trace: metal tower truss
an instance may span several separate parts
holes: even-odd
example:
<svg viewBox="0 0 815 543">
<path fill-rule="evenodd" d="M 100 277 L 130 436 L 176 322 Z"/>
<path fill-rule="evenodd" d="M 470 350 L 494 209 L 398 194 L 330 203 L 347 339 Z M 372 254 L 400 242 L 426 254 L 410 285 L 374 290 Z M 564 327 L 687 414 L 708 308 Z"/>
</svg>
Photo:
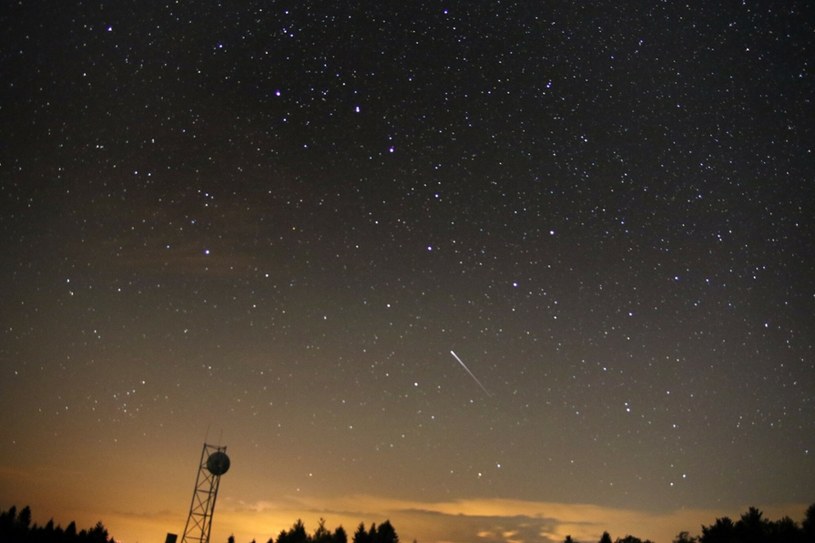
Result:
<svg viewBox="0 0 815 543">
<path fill-rule="evenodd" d="M 221 476 L 228 468 L 228 458 L 225 453 L 227 447 L 211 445 L 204 443 L 190 509 L 183 536 L 182 543 L 209 543 L 212 520 Z M 214 460 L 222 460 L 226 457 L 226 468 L 214 467 Z"/>
</svg>

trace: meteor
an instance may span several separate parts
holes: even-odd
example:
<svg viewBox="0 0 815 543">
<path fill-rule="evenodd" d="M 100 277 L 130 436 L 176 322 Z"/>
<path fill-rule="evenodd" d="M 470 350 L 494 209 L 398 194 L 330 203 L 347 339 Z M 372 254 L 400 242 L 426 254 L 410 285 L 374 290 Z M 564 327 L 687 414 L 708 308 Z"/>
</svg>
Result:
<svg viewBox="0 0 815 543">
<path fill-rule="evenodd" d="M 470 370 L 454 351 L 451 350 L 450 353 L 471 377 L 488 396 L 492 396 L 489 392 L 473 373 Z"/>
</svg>

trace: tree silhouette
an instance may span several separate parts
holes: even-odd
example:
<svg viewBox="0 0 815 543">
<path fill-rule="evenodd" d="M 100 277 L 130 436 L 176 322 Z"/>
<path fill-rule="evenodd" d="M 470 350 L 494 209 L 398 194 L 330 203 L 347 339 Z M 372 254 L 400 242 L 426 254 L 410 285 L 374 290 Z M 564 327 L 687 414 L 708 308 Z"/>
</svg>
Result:
<svg viewBox="0 0 815 543">
<path fill-rule="evenodd" d="M 763 513 L 758 509 L 754 507 L 750 507 L 746 513 L 744 513 L 736 524 L 734 529 L 736 536 L 740 543 L 764 543 L 767 539 L 768 523 L 763 517 Z"/>
<path fill-rule="evenodd" d="M 612 543 L 609 533 L 604 531 L 599 542 L 600 543 Z"/>
<path fill-rule="evenodd" d="M 735 526 L 732 520 L 728 517 L 717 518 L 712 526 L 702 526 L 702 534 L 699 540 L 702 543 L 729 543 L 735 540 Z"/>
<path fill-rule="evenodd" d="M 375 543 L 399 543 L 399 539 L 397 534 L 395 530 L 389 520 L 385 520 L 382 524 L 380 524 L 376 531 L 376 536 Z"/>
<path fill-rule="evenodd" d="M 91 543 L 107 543 L 109 539 L 109 535 L 108 532 L 103 525 L 100 520 L 88 533 L 88 537 L 87 541 Z"/>
<path fill-rule="evenodd" d="M 809 543 L 815 543 L 815 503 L 810 505 L 805 514 L 805 517 L 802 523 L 802 537 L 804 542 Z"/>
<path fill-rule="evenodd" d="M 315 543 L 331 543 L 332 536 L 329 530 L 325 526 L 325 519 L 320 517 L 318 525 L 311 539 Z"/>
<path fill-rule="evenodd" d="M 793 543 L 803 540 L 803 533 L 795 522 L 789 517 L 785 516 L 777 521 L 768 524 L 767 537 L 767 541 L 774 543 Z"/>
<path fill-rule="evenodd" d="M 305 526 L 301 519 L 298 519 L 296 523 L 293 526 L 289 533 L 289 543 L 309 543 L 309 537 L 306 531 Z"/>
<path fill-rule="evenodd" d="M 347 543 L 348 539 L 347 534 L 345 530 L 342 526 L 338 526 L 335 530 L 331 537 L 331 543 Z"/>
<path fill-rule="evenodd" d="M 694 537 L 691 537 L 687 531 L 681 531 L 676 537 L 673 541 L 673 543 L 697 543 L 698 539 Z"/>
<path fill-rule="evenodd" d="M 30 507 L 26 505 L 19 513 L 17 519 L 17 523 L 20 528 L 27 531 L 31 526 L 32 515 Z"/>
<path fill-rule="evenodd" d="M 353 543 L 373 543 L 369 537 L 369 535 L 365 528 L 365 524 L 361 522 L 358 526 L 354 534 L 353 539 Z"/>
</svg>

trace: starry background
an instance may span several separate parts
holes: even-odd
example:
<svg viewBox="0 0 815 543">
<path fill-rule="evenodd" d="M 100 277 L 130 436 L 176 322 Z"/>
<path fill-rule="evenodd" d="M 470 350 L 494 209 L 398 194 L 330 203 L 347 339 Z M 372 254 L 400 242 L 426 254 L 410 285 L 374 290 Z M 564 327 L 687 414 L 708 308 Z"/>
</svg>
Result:
<svg viewBox="0 0 815 543">
<path fill-rule="evenodd" d="M 124 541 L 156 541 L 183 528 L 203 441 L 226 444 L 234 465 L 222 481 L 212 540 L 265 540 L 301 517 L 311 529 L 322 515 L 329 527 L 390 519 L 404 541 L 542 542 L 629 532 L 661 541 L 752 505 L 799 520 L 815 496 L 815 267 L 813 257 L 813 75 L 815 6 L 810 2 L 323 2 L 21 2 L 0 7 L 0 203 L 2 331 L 0 338 L 0 506 L 31 504 L 36 520 L 102 522 Z M 450 353 L 454 350 L 484 389 Z"/>
</svg>

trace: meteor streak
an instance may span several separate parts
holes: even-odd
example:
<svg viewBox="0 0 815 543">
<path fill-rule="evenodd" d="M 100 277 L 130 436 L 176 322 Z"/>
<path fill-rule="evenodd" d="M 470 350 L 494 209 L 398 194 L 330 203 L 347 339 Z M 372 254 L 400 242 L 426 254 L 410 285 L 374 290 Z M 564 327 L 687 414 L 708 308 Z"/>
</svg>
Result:
<svg viewBox="0 0 815 543">
<path fill-rule="evenodd" d="M 451 350 L 450 353 L 471 377 L 488 396 L 492 396 L 489 392 L 473 373 L 470 370 L 454 351 Z"/>
</svg>

